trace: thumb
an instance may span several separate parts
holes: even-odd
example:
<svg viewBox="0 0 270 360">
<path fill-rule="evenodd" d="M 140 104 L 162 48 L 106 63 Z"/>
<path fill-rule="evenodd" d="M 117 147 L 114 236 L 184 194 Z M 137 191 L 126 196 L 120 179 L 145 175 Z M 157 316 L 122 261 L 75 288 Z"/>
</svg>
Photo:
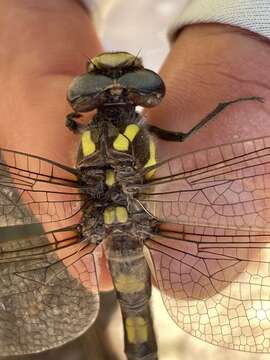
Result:
<svg viewBox="0 0 270 360">
<path fill-rule="evenodd" d="M 267 98 L 268 97 L 270 76 L 268 71 L 270 50 L 268 42 L 259 36 L 240 29 L 224 25 L 212 24 L 203 24 L 186 27 L 181 32 L 173 46 L 161 70 L 161 75 L 166 84 L 167 92 L 165 98 L 160 106 L 148 112 L 148 119 L 150 123 L 163 128 L 186 133 L 221 102 L 252 96 L 257 96 L 265 98 L 265 105 L 255 101 L 241 102 L 231 105 L 206 126 L 180 144 L 167 145 L 162 142 L 160 156 L 166 157 L 226 143 L 230 143 L 264 136 L 270 132 L 270 122 L 268 114 L 270 103 Z"/>
<path fill-rule="evenodd" d="M 72 78 L 85 70 L 86 56 L 92 57 L 100 52 L 101 48 L 88 15 L 77 1 L 47 1 L 43 3 L 32 1 L 1 1 L 0 21 L 3 25 L 0 37 L 1 44 L 0 73 L 1 84 L 4 85 L 1 94 L 2 111 L 1 116 L 1 146 L 38 155 L 71 165 L 72 161 L 71 154 L 77 138 L 64 128 L 65 115 L 72 110 L 66 101 L 66 89 Z"/>
</svg>

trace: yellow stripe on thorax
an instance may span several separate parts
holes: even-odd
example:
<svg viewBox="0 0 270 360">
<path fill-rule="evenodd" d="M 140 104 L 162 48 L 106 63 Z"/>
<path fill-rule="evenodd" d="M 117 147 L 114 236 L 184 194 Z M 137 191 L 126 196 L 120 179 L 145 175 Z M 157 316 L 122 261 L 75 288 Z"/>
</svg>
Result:
<svg viewBox="0 0 270 360">
<path fill-rule="evenodd" d="M 138 125 L 134 124 L 129 124 L 126 128 L 123 134 L 120 133 L 116 138 L 113 143 L 113 148 L 118 151 L 128 151 L 129 145 L 129 143 L 133 141 L 140 129 Z"/>
<path fill-rule="evenodd" d="M 126 319 L 125 324 L 128 342 L 134 344 L 140 344 L 148 341 L 148 333 L 147 324 L 143 317 L 139 316 L 131 316 Z"/>
<path fill-rule="evenodd" d="M 118 134 L 118 135 L 114 141 L 113 144 L 113 148 L 118 151 L 122 151 L 123 152 L 128 150 L 129 146 L 129 140 L 122 134 Z"/>
<path fill-rule="evenodd" d="M 91 136 L 91 132 L 88 130 L 86 131 L 84 131 L 81 138 L 82 150 L 84 156 L 88 156 L 94 153 L 96 149 L 96 145 L 95 144 L 92 140 Z"/>
<path fill-rule="evenodd" d="M 139 131 L 140 129 L 138 125 L 134 124 L 129 124 L 126 128 L 123 134 L 131 141 L 129 142 L 132 142 Z"/>
<path fill-rule="evenodd" d="M 147 162 L 144 166 L 144 168 L 147 168 L 156 164 L 157 163 L 156 156 L 156 146 L 152 138 L 150 136 L 149 141 L 149 158 Z M 154 174 L 156 170 L 154 169 L 146 173 L 145 177 L 146 179 L 150 179 Z"/>
</svg>

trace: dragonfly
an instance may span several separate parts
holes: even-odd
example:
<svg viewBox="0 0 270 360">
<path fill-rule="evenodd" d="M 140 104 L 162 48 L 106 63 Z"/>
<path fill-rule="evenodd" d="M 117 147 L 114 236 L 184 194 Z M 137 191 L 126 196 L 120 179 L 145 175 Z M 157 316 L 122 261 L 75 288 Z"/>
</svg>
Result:
<svg viewBox="0 0 270 360">
<path fill-rule="evenodd" d="M 158 359 L 157 343 L 150 304 L 152 282 L 159 288 L 165 308 L 175 323 L 186 332 L 211 344 L 237 350 L 255 352 L 268 352 L 270 343 L 270 256 L 269 248 L 270 214 L 270 138 L 261 138 L 216 146 L 159 160 L 155 138 L 171 142 L 183 142 L 193 136 L 229 106 L 252 101 L 263 102 L 262 98 L 254 96 L 240 98 L 221 103 L 186 133 L 169 131 L 146 122 L 143 115 L 135 109 L 139 106 L 147 108 L 158 105 L 165 94 L 165 85 L 159 75 L 143 66 L 141 59 L 126 52 L 101 53 L 87 62 L 87 71 L 73 80 L 67 91 L 67 98 L 73 110 L 66 118 L 66 127 L 80 137 L 77 163 L 73 168 L 36 155 L 0 148 L 0 342 L 2 355 L 19 355 L 35 353 L 58 347 L 78 337 L 93 325 L 99 311 L 99 279 L 102 271 L 97 263 L 101 248 L 105 254 L 122 315 L 126 356 L 128 360 Z M 96 114 L 85 124 L 79 117 L 93 110 Z"/>
</svg>

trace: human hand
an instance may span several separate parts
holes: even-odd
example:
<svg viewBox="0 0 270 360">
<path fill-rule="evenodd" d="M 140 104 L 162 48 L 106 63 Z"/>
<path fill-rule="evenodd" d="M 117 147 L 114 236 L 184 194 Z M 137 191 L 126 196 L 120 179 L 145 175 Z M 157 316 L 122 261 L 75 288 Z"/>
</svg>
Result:
<svg viewBox="0 0 270 360">
<path fill-rule="evenodd" d="M 166 144 L 161 144 L 163 151 L 162 157 L 169 157 L 180 153 L 184 153 L 221 144 L 235 142 L 270 134 L 269 104 L 267 100 L 269 89 L 268 83 L 270 76 L 268 71 L 270 49 L 268 40 L 244 30 L 221 24 L 199 24 L 185 27 L 176 40 L 161 70 L 161 75 L 166 85 L 166 95 L 160 106 L 147 111 L 148 121 L 153 124 L 171 130 L 187 132 L 221 102 L 249 96 L 259 96 L 265 98 L 265 104 L 263 105 L 255 101 L 243 102 L 230 106 L 206 127 L 202 128 L 183 143 L 166 146 Z"/>
<path fill-rule="evenodd" d="M 176 40 L 161 70 L 161 75 L 166 84 L 167 92 L 165 97 L 160 106 L 147 111 L 147 118 L 151 124 L 170 130 L 179 131 L 186 133 L 206 115 L 214 109 L 218 103 L 243 97 L 256 96 L 264 98 L 264 104 L 254 101 L 240 102 L 230 106 L 207 125 L 181 143 L 167 143 L 159 140 L 159 159 L 163 160 L 174 156 L 209 148 L 218 145 L 235 143 L 241 141 L 270 136 L 269 99 L 269 58 L 270 52 L 269 41 L 249 32 L 229 26 L 218 24 L 203 24 L 189 26 L 184 29 Z M 269 189 L 266 178 L 264 182 L 265 188 L 262 188 L 262 175 L 260 180 L 251 178 L 249 183 L 243 185 L 239 180 L 236 192 L 242 190 L 246 185 L 247 193 L 241 193 L 241 201 L 248 200 L 253 196 L 256 209 L 248 208 L 250 223 L 243 225 L 250 226 L 259 222 L 260 215 L 268 224 L 269 212 L 267 200 Z M 228 190 L 224 200 L 228 200 L 228 205 L 233 204 L 235 200 L 232 189 L 231 198 Z M 211 195 L 215 198 L 214 190 L 209 189 L 209 200 L 211 205 Z M 260 191 L 260 195 L 252 193 L 253 186 Z M 215 273 L 216 269 L 212 269 L 214 263 L 209 265 L 208 271 Z M 230 275 L 226 272 L 227 280 L 234 276 L 233 270 Z M 256 203 L 257 195 L 263 200 L 260 204 Z M 190 294 L 195 283 L 190 281 Z M 197 209 L 199 218 L 203 206 Z M 229 217 L 230 205 L 224 217 Z M 251 249 L 248 256 L 255 257 L 254 253 Z M 181 196 L 177 192 L 176 201 Z M 235 210 L 231 209 L 231 219 Z M 243 267 L 247 264 L 239 260 Z M 189 293 L 187 284 L 184 289 Z M 200 160 L 199 155 L 196 164 L 197 165 Z M 265 255 L 260 255 L 263 260 Z M 250 184 L 251 190 L 247 189 Z M 248 204 L 239 204 L 244 206 Z"/>
<path fill-rule="evenodd" d="M 88 14 L 78 1 L 61 0 L 56 2 L 51 0 L 43 2 L 27 0 L 12 1 L 4 0 L 1 4 L 0 22 L 2 26 L 0 35 L 1 47 L 0 70 L 0 77 L 2 85 L 1 102 L 1 146 L 38 155 L 73 166 L 75 157 L 74 152 L 79 139 L 70 132 L 66 130 L 64 125 L 66 116 L 70 111 L 70 105 L 65 101 L 67 88 L 73 77 L 85 71 L 86 58 L 97 55 L 102 49 Z"/>
</svg>

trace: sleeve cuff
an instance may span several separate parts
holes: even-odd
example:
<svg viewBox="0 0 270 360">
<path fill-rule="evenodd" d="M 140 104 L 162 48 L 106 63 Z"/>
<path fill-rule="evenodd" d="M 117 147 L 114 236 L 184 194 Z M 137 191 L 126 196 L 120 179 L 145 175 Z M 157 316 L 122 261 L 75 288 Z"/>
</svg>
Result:
<svg viewBox="0 0 270 360">
<path fill-rule="evenodd" d="M 169 35 L 170 40 L 174 39 L 176 33 L 184 26 L 189 24 L 204 23 L 221 23 L 240 27 L 259 34 L 270 39 L 270 0 L 211 0 L 192 0 L 194 1 L 189 1 L 183 12 L 175 19 L 170 28 Z"/>
</svg>

